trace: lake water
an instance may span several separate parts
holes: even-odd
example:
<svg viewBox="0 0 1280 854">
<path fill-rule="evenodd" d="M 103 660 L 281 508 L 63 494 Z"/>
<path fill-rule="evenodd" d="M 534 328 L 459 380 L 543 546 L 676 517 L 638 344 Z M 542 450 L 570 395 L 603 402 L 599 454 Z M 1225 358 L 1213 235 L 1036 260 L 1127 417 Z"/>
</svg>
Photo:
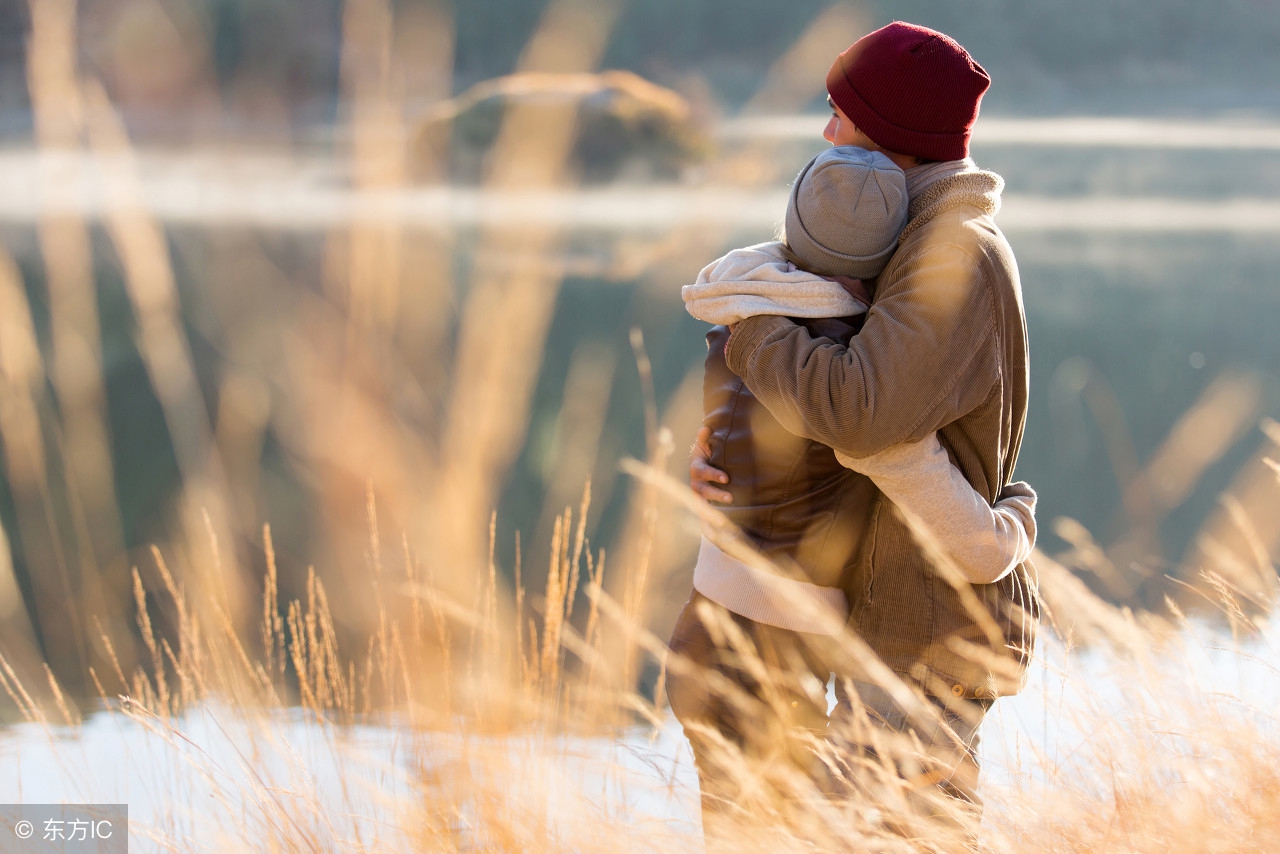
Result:
<svg viewBox="0 0 1280 854">
<path fill-rule="evenodd" d="M 1183 555 L 1215 514 L 1220 493 L 1232 487 L 1253 506 L 1280 496 L 1247 486 L 1266 444 L 1256 424 L 1280 416 L 1280 340 L 1273 327 L 1280 310 L 1280 125 L 1260 120 L 1026 119 L 994 117 L 979 126 L 973 154 L 1008 181 L 1000 222 L 1020 262 L 1032 355 L 1030 412 L 1018 475 L 1040 490 L 1040 519 L 1075 518 L 1106 547 L 1140 533 L 1141 547 L 1114 553 L 1137 568 L 1137 580 L 1108 588 L 1114 597 L 1153 601 L 1142 589 L 1164 573 L 1187 574 Z M 656 400 L 683 448 L 695 424 L 679 396 L 701 364 L 705 327 L 682 312 L 677 289 L 721 251 L 769 237 L 785 206 L 786 183 L 802 161 L 822 147 L 816 118 L 787 117 L 731 122 L 720 130 L 725 159 L 753 150 L 757 184 L 695 183 L 679 185 L 593 187 L 576 193 L 490 194 L 471 188 L 422 187 L 381 193 L 353 193 L 345 164 L 324 153 L 193 150 L 144 153 L 138 162 L 140 196 L 171 232 L 202 390 L 215 409 L 218 378 L 230 364 L 271 378 L 270 365 L 235 365 L 227 324 L 294 310 L 288 297 L 265 285 L 237 291 L 230 309 L 211 290 L 226 290 L 207 263 L 242 244 L 302 288 L 321 288 L 324 235 L 351 222 L 396 222 L 432 241 L 451 233 L 464 282 L 479 230 L 535 220 L 562 233 L 562 280 L 523 449 L 501 490 L 499 554 L 509 568 L 515 529 L 545 546 L 548 506 L 563 507 L 593 477 L 598 544 L 617 538 L 631 491 L 616 471 L 618 458 L 645 454 L 643 401 L 628 330 L 641 329 L 652 364 Z M 154 538 L 178 477 L 164 422 L 134 347 L 129 312 L 110 250 L 99 244 L 98 260 L 111 427 L 127 545 L 142 546 Z M 98 217 L 110 204 L 107 164 L 82 155 L 0 149 L 0 223 L 23 268 L 39 321 L 46 304 L 32 222 L 59 211 Z M 571 464 L 579 437 L 560 422 L 571 365 L 583 354 L 611 365 L 606 408 L 590 464 Z M 273 464 L 282 493 L 266 505 L 285 538 L 309 473 Z M 1276 522 L 1254 518 L 1264 543 L 1280 542 Z M 1199 402 L 1221 418 L 1182 420 Z M 1042 544 L 1056 552 L 1065 544 L 1044 524 Z M 308 560 L 304 525 L 289 547 Z M 1170 462 L 1189 448 L 1201 455 L 1186 467 Z M 11 504 L 0 489 L 0 518 L 13 520 Z M 263 453 L 271 458 L 278 448 L 269 431 Z"/>
<path fill-rule="evenodd" d="M 1277 125 L 1075 120 L 1074 124 L 1006 119 L 974 143 L 977 160 L 1005 176 L 1009 187 L 1000 217 L 1020 263 L 1032 353 L 1030 412 L 1018 475 L 1040 491 L 1041 548 L 1057 554 L 1069 546 L 1053 519 L 1078 519 L 1121 567 L 1083 575 L 1112 600 L 1158 605 L 1170 588 L 1165 575 L 1194 579 L 1202 561 L 1189 547 L 1203 535 L 1238 549 L 1240 536 L 1219 498 L 1227 490 L 1240 499 L 1255 544 L 1273 550 L 1280 542 L 1280 488 L 1262 459 L 1275 450 L 1258 425 L 1280 417 L 1280 146 Z M 497 196 L 468 189 L 417 188 L 390 194 L 353 194 L 342 164 L 326 156 L 196 152 L 147 153 L 139 164 L 143 199 L 168 227 L 202 394 L 215 411 L 222 375 L 231 369 L 269 376 L 274 364 L 232 364 L 228 344 L 243 329 L 270 340 L 276 318 L 293 310 L 292 291 L 322 292 L 325 235 L 352 222 L 403 222 L 409 239 L 457 238 L 451 265 L 465 274 L 479 229 L 532 218 L 564 230 L 560 285 L 523 446 L 500 491 L 498 555 L 503 571 L 512 567 L 515 529 L 544 554 L 553 511 L 576 501 L 584 479 L 593 479 L 593 541 L 606 545 L 620 537 L 631 493 L 616 461 L 646 453 L 644 399 L 629 332 L 642 330 L 659 412 L 682 448 L 694 430 L 705 327 L 684 314 L 678 293 L 702 264 L 731 247 L 768 238 L 785 205 L 785 181 L 820 145 L 811 118 L 726 130 L 728 149 L 749 139 L 772 145 L 774 179 L 752 186 L 699 185 L 595 188 L 572 194 Z M 366 818 L 343 820 L 341 832 L 368 836 L 392 810 L 381 794 L 410 794 L 404 735 L 388 725 L 333 731 L 286 712 L 271 720 L 267 736 L 212 705 L 183 718 L 180 743 L 116 714 L 95 714 L 78 733 L 47 732 L 26 724 L 0 731 L 0 760 L 16 770 L 0 779 L 0 800 L 128 800 L 139 823 L 185 827 L 211 851 L 243 804 L 235 793 L 266 783 Z M 115 256 L 98 227 L 93 231 L 117 497 L 130 561 L 145 562 L 145 545 L 164 538 L 179 472 L 162 412 L 142 364 Z M 1065 651 L 1050 640 L 1027 693 L 999 703 L 982 731 L 988 783 L 997 787 L 1090 767 L 1087 747 L 1099 708 L 1125 708 L 1127 673 L 1111 661 Z M 581 797 L 640 824 L 652 817 L 665 832 L 696 833 L 696 794 L 686 747 L 670 726 L 614 742 L 576 742 L 557 770 L 567 813 Z M 90 160 L 15 147 L 0 150 L 0 235 L 22 269 L 42 340 L 47 345 L 48 308 L 34 222 L 53 211 L 99 216 L 109 200 Z M 335 571 L 317 551 L 316 473 L 270 430 L 261 447 L 263 475 L 253 528 L 271 520 L 286 572 Z M 1276 704 L 1272 647 L 1263 642 L 1247 656 L 1215 650 L 1231 643 L 1207 627 L 1189 653 L 1146 663 L 1189 696 L 1210 687 L 1240 697 L 1249 718 Z M 691 526 L 666 538 L 679 542 L 655 580 L 654 629 L 660 632 L 689 588 Z M 246 247 L 269 263 L 262 281 L 242 288 L 209 272 L 213 260 Z M 591 406 L 574 410 L 569 377 L 596 377 Z M 50 175 L 78 174 L 75 192 L 58 197 L 45 192 Z M 14 504 L 8 482 L 0 482 L 0 520 L 14 532 Z M 430 405 L 405 401 L 405 424 L 432 424 Z M 20 586 L 27 589 L 22 538 L 11 534 Z M 556 753 L 525 745 L 522 756 Z"/>
</svg>

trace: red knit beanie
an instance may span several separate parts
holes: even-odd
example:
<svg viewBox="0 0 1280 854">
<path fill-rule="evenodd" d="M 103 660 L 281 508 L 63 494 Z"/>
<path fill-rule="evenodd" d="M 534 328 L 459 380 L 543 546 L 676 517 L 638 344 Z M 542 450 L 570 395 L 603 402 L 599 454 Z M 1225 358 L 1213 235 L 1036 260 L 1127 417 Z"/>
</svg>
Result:
<svg viewBox="0 0 1280 854">
<path fill-rule="evenodd" d="M 825 81 L 832 100 L 872 141 L 888 151 L 936 161 L 956 160 L 967 156 L 971 130 L 978 115 L 981 98 L 991 82 L 987 73 L 957 42 L 942 33 L 917 25 L 895 22 L 864 36 L 836 58 Z"/>
</svg>

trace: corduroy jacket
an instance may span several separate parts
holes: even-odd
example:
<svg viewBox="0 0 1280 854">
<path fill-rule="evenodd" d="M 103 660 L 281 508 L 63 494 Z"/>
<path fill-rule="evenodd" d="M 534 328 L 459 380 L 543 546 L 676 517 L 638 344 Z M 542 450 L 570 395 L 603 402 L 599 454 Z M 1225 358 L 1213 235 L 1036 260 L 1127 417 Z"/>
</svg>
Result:
<svg viewBox="0 0 1280 854">
<path fill-rule="evenodd" d="M 804 328 L 776 315 L 750 318 L 735 326 L 726 351 L 727 364 L 785 428 L 855 458 L 868 456 L 896 444 L 917 441 L 935 429 L 949 455 L 978 493 L 993 503 L 1012 478 L 1025 424 L 1028 390 L 1028 347 L 1020 282 L 1012 249 L 993 221 L 1004 182 L 991 172 L 971 172 L 942 178 L 913 198 L 897 252 L 877 281 L 874 300 L 860 332 L 845 345 L 810 336 Z M 865 525 L 859 559 L 842 581 L 851 606 L 850 623 L 890 668 L 937 696 L 990 697 L 1017 692 L 1023 684 L 1040 614 L 1033 567 L 1027 562 L 993 585 L 969 585 L 937 570 L 901 518 L 881 495 L 862 518 L 848 518 L 848 525 Z M 857 662 L 849 662 L 849 675 L 857 678 Z"/>
</svg>

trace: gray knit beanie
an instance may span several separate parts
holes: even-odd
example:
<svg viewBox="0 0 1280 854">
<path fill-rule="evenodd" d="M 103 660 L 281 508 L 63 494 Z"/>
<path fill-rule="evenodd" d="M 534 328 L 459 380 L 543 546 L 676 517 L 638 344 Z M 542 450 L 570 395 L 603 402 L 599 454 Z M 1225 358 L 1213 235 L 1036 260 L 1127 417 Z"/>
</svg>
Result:
<svg viewBox="0 0 1280 854">
<path fill-rule="evenodd" d="M 897 239 L 908 218 L 908 198 L 903 171 L 882 153 L 869 151 L 855 146 L 838 146 L 824 150 L 801 170 L 792 188 L 785 221 L 785 240 L 804 270 L 821 275 L 842 275 L 862 279 L 874 278 L 880 273 L 897 247 Z"/>
</svg>

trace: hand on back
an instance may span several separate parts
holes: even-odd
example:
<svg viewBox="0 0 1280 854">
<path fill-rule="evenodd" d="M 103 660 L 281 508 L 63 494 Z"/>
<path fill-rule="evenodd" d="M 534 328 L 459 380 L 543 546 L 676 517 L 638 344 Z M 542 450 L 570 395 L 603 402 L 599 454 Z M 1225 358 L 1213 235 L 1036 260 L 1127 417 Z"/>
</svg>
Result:
<svg viewBox="0 0 1280 854">
<path fill-rule="evenodd" d="M 727 504 L 732 503 L 732 494 L 716 486 L 728 483 L 728 474 L 712 466 L 709 461 L 712 454 L 710 429 L 704 426 L 700 428 L 691 451 L 690 471 L 690 486 L 694 492 L 705 500 Z"/>
</svg>

